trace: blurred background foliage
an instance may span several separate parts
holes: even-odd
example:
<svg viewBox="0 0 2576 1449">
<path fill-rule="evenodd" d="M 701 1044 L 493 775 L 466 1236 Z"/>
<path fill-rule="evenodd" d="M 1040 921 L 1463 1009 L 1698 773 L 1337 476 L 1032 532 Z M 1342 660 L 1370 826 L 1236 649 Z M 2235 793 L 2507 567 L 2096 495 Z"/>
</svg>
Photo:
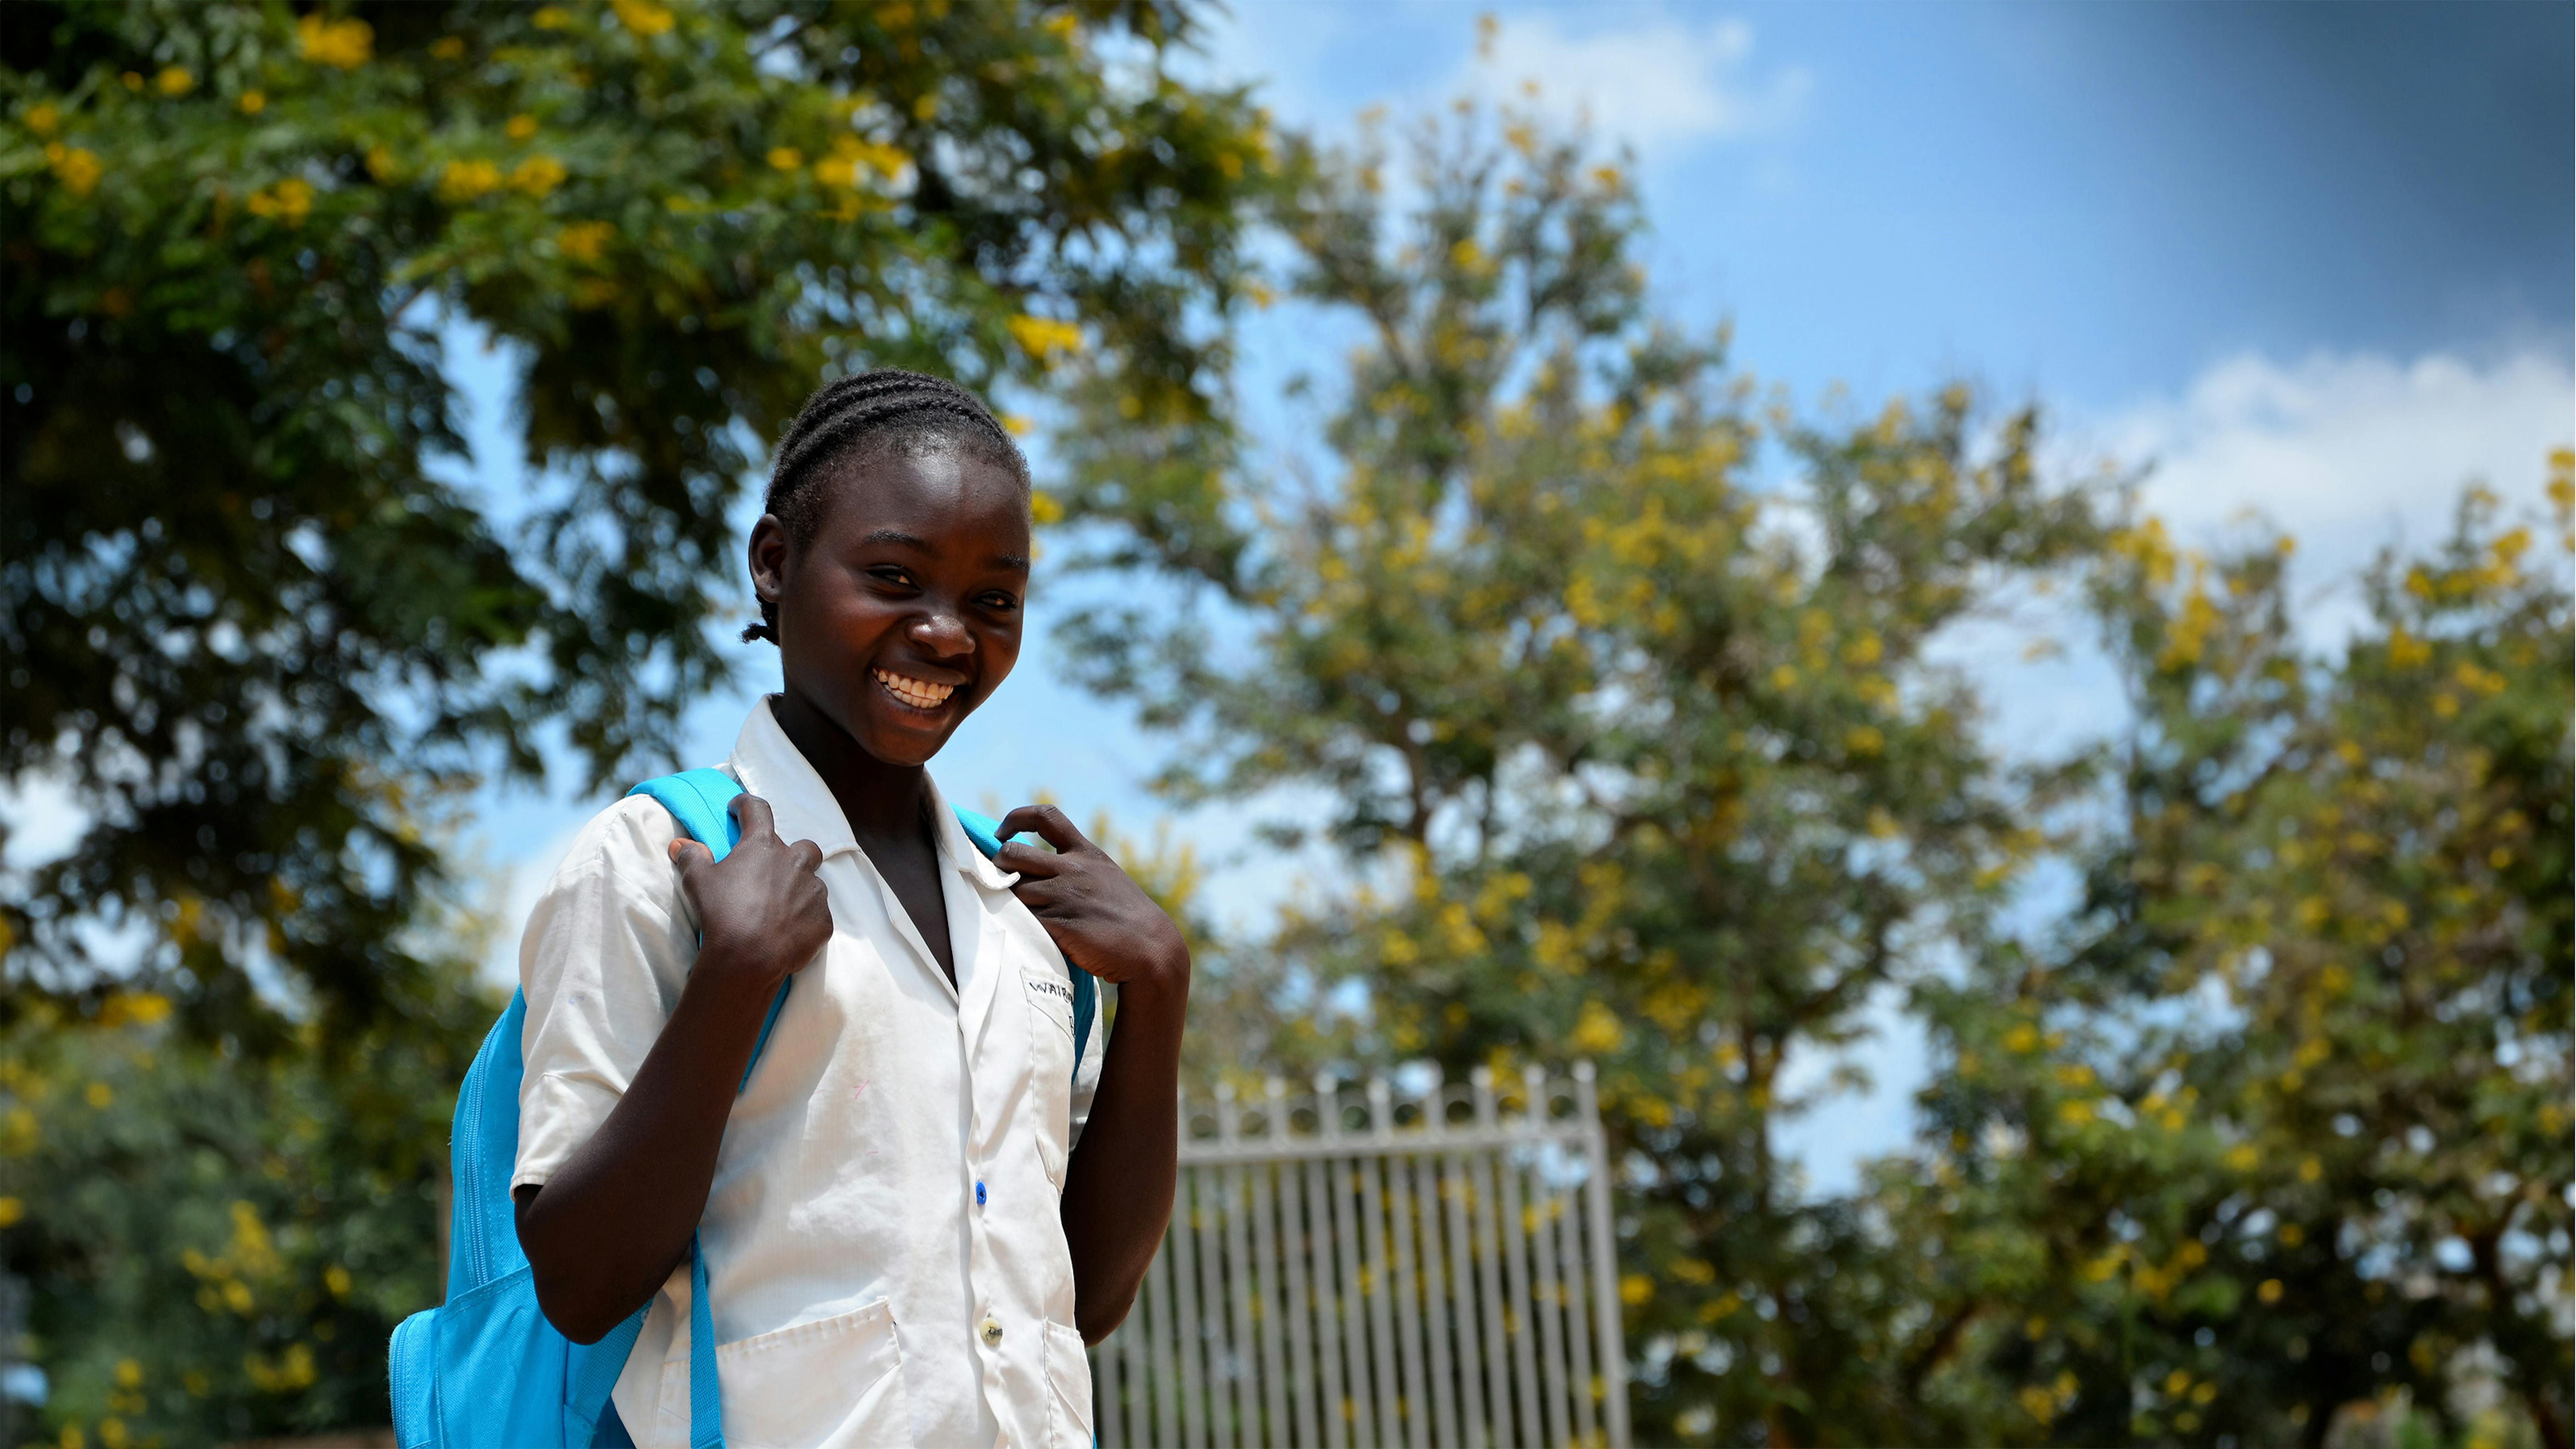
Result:
<svg viewBox="0 0 2576 1449">
<path fill-rule="evenodd" d="M 0 182 L 10 204 L 0 618 L 7 780 L 66 790 L 90 826 L 68 857 L 7 879 L 0 1252 L 34 1293 L 24 1346 L 49 1376 L 41 1436 L 114 1449 L 383 1422 L 382 1336 L 434 1293 L 446 1105 L 491 1007 L 469 986 L 478 925 L 452 878 L 456 793 L 567 740 L 599 784 L 660 767 L 678 706 L 721 680 L 711 640 L 738 596 L 725 515 L 803 394 L 832 367 L 908 362 L 1050 398 L 1043 517 L 1065 568 L 1103 575 L 1061 653 L 1168 744 L 1164 789 L 1185 804 L 1305 791 L 1345 872 L 1258 933 L 1228 935 L 1194 898 L 1198 861 L 1167 836 L 1116 846 L 1190 929 L 1203 963 L 1189 1051 L 1194 1079 L 1596 1059 L 1623 1168 L 1623 1289 L 1644 1443 L 2569 1443 L 2571 469 L 2464 496 L 2452 538 L 2371 572 L 2366 621 L 2329 649 L 2301 635 L 2279 539 L 2257 526 L 2203 554 L 2136 512 L 2121 474 L 2058 476 L 2044 419 L 1953 388 L 1860 415 L 1799 412 L 1657 308 L 1627 163 L 1522 116 L 1465 107 L 1322 152 L 1162 67 L 1193 18 L 1178 4 L 541 6 L 9 6 Z M 2059 760 L 2004 753 L 1943 634 L 2034 599 L 2100 642 L 2133 709 L 2126 731 Z M 1810 1192 L 1777 1137 L 1821 1093 L 1783 1068 L 1861 1039 L 1888 1008 L 1928 1022 L 1936 1055 L 1916 1141 L 1845 1195 Z M 1225 322 L 1274 290 L 1359 331 L 1311 440 L 1266 450 L 1242 426 Z M 433 476 L 456 449 L 438 329 L 465 319 L 530 349 L 522 432 L 542 496 L 492 501 Z M 2034 923 L 2035 875 L 2079 878 L 2076 905 Z"/>
</svg>

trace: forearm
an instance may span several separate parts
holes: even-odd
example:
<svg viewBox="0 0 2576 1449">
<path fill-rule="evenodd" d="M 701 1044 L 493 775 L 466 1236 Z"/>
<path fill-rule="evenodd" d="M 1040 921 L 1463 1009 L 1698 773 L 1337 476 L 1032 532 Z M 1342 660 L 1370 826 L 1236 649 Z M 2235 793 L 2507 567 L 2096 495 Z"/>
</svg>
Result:
<svg viewBox="0 0 2576 1449">
<path fill-rule="evenodd" d="M 648 1300 L 683 1254 L 703 1212 L 728 1116 L 772 993 L 707 969 L 702 957 L 670 1018 L 619 1102 L 592 1137 L 541 1187 L 521 1187 L 516 1196 L 517 1233 L 531 1263 L 540 1305 L 551 1323 L 574 1342 L 594 1342 Z"/>
<path fill-rule="evenodd" d="M 1110 1040 L 1085 1131 L 1068 1169 L 1061 1213 L 1075 1272 L 1077 1327 L 1087 1342 L 1099 1342 L 1124 1319 L 1168 1225 L 1176 1187 L 1178 1130 L 1177 1089 L 1188 975 L 1186 965 L 1162 981 L 1122 984 L 1116 1031 Z"/>
</svg>

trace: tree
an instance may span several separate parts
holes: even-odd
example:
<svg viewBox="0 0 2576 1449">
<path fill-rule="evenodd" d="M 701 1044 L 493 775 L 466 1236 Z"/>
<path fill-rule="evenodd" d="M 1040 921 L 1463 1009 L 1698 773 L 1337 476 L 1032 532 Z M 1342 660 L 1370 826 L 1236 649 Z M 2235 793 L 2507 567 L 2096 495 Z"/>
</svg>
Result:
<svg viewBox="0 0 2576 1449">
<path fill-rule="evenodd" d="M 216 1443 L 387 1422 L 385 1343 L 402 1316 L 439 1300 L 447 1118 L 455 1084 L 489 1024 L 488 1002 L 465 987 L 474 963 L 463 955 L 439 961 L 431 992 L 326 1055 L 303 1027 L 297 1049 L 259 1057 L 194 1040 L 176 1027 L 167 997 L 121 992 L 77 1022 L 40 1002 L 0 1037 L 0 1221 L 33 1303 L 25 1341 L 10 1348 L 46 1373 L 41 1439 L 113 1449 Z"/>
<path fill-rule="evenodd" d="M 559 6 L 25 3 L 0 18 L 0 187 L 13 215 L 0 381 L 0 779 L 65 787 L 89 826 L 71 853 L 11 881 L 0 915 L 9 1002 L 164 989 L 193 1029 L 270 1043 L 287 1030 L 247 973 L 265 969 L 352 1030 L 420 963 L 400 936 L 440 860 L 405 820 L 479 772 L 537 773 L 544 732 L 561 731 L 597 785 L 668 756 L 679 705 L 724 677 L 712 629 L 741 605 L 725 511 L 801 398 L 832 370 L 882 362 L 928 365 L 988 386 L 1033 381 L 1071 354 L 1185 414 L 1221 358 L 1200 319 L 1233 297 L 1240 206 L 1269 172 L 1267 133 L 1241 95 L 1190 89 L 1160 63 L 1193 27 L 1183 3 L 671 5 L 645 0 Z M 524 357 L 520 437 L 547 482 L 516 525 L 431 466 L 460 448 L 438 352 L 442 329 L 471 324 Z"/>
<path fill-rule="evenodd" d="M 2532 561 L 2539 535 L 2482 489 L 2465 496 L 2452 536 L 2421 556 L 2385 555 L 2365 580 L 2366 620 L 2339 650 L 2320 656 L 2301 644 L 2286 586 L 2287 538 L 2260 537 L 2212 557 L 2179 552 L 2151 522 L 2119 538 L 2092 596 L 2135 707 L 2136 727 L 2104 760 L 2113 808 L 2087 851 L 2087 896 L 2055 955 L 1991 960 L 1964 990 L 1938 992 L 1930 1008 L 1954 1056 L 1926 1100 L 1948 1148 L 1887 1180 L 1892 1213 L 1912 1225 L 1927 1297 L 1973 1328 L 1944 1394 L 1987 1441 L 2323 1443 L 2337 1412 L 2379 1412 L 2402 1393 L 2435 1428 L 2479 1442 L 2569 1443 L 2573 1061 L 2570 829 L 2570 518 L 2576 458 L 2553 459 L 2556 557 Z"/>
<path fill-rule="evenodd" d="M 1367 1011 L 1305 1049 L 1464 1068 L 1593 1056 L 1626 1190 L 1623 1252 L 1642 1437 L 1884 1443 L 1908 1434 L 1906 1357 L 1938 1353 L 1939 1327 L 1909 1324 L 1910 1285 L 1873 1269 L 1883 1252 L 1852 1203 L 1811 1201 L 1773 1151 L 1774 1131 L 1805 1104 L 1782 1083 L 1789 1060 L 1851 1041 L 1873 996 L 1929 969 L 1943 940 L 1976 938 L 2006 865 L 2035 846 L 2018 788 L 1978 742 L 1967 690 L 1924 657 L 1925 641 L 2000 586 L 2084 558 L 2098 537 L 2089 494 L 2042 485 L 2029 414 L 1982 428 L 1962 391 L 1844 428 L 1766 425 L 1715 343 L 1653 325 L 1631 250 L 1643 220 L 1625 174 L 1507 114 L 1501 131 L 1469 112 L 1417 135 L 1409 214 L 1394 210 L 1377 149 L 1325 160 L 1285 210 L 1300 297 L 1358 322 L 1364 335 L 1327 431 L 1331 476 L 1306 489 L 1272 480 L 1221 426 L 1161 418 L 1106 377 L 1081 384 L 1062 504 L 1106 566 L 1143 564 L 1183 583 L 1202 609 L 1102 608 L 1071 651 L 1089 679 L 1190 740 L 1166 781 L 1181 798 L 1240 798 L 1286 782 L 1321 788 L 1356 884 L 1268 943 L 1322 988 L 1361 983 Z M 1768 491 L 1752 479 L 1757 453 L 1775 435 L 1802 467 L 1798 487 Z"/>
</svg>

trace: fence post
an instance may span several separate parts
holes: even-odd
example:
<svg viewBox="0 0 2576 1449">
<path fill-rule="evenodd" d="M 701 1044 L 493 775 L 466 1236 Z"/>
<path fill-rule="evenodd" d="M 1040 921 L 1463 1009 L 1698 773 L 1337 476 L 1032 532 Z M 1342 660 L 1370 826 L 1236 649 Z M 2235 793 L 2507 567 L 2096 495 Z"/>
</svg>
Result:
<svg viewBox="0 0 2576 1449">
<path fill-rule="evenodd" d="M 1588 1170 L 1586 1189 L 1607 1436 L 1612 1449 L 1628 1449 L 1630 1434 L 1621 1301 L 1606 1134 L 1599 1120 L 1595 1067 L 1587 1059 L 1574 1066 L 1579 1120 L 1583 1123 Z"/>
</svg>

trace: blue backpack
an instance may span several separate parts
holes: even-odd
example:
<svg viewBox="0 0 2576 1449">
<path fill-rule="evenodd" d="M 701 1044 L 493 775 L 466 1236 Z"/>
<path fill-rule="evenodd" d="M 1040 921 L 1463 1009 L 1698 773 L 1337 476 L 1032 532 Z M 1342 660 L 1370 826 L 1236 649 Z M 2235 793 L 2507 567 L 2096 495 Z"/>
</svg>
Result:
<svg viewBox="0 0 2576 1449">
<path fill-rule="evenodd" d="M 454 1194 L 445 1303 L 406 1318 L 392 1336 L 389 1355 L 393 1416 L 400 1449 L 590 1449 L 594 1444 L 629 1443 L 607 1406 L 650 1307 L 641 1308 L 594 1345 L 574 1345 L 543 1318 L 529 1265 L 517 1239 L 510 1183 L 516 1160 L 525 994 L 516 994 L 481 1046 L 463 1082 L 453 1117 L 451 1147 Z M 685 832 L 722 859 L 739 839 L 739 826 L 727 808 L 741 786 L 721 770 L 697 769 L 642 782 L 628 793 L 648 795 L 669 809 Z M 723 1449 L 721 1409 L 705 1264 L 694 1235 L 691 1244 L 690 1449 Z M 1071 966 L 1077 1074 L 1096 1011 L 1096 985 L 1090 974 Z M 996 821 L 959 808 L 956 813 L 967 834 L 988 858 L 999 851 Z M 793 983 L 790 977 L 773 1000 L 751 1059 L 755 1066 Z"/>
</svg>

